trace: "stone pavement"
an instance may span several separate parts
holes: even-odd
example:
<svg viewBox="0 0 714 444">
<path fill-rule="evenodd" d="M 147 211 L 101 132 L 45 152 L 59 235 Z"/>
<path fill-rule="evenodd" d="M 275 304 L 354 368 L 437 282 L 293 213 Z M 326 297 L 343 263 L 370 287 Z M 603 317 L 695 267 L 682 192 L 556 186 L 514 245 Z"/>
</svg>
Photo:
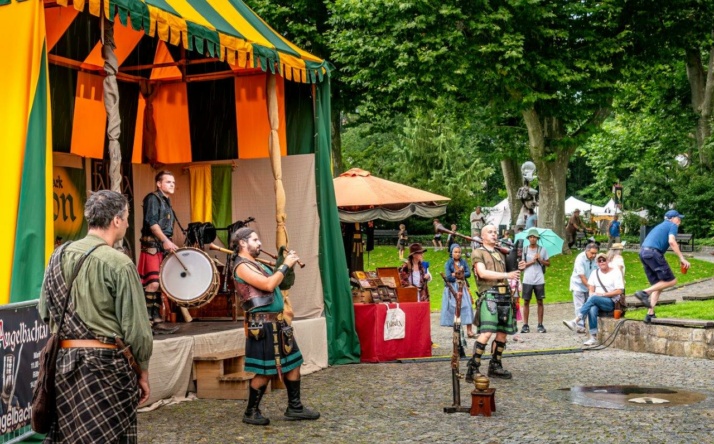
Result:
<svg viewBox="0 0 714 444">
<path fill-rule="evenodd" d="M 663 356 L 610 349 L 569 353 L 557 352 L 565 348 L 578 349 L 585 337 L 569 331 L 560 320 L 573 317 L 571 304 L 554 304 L 545 306 L 546 334 L 531 333 L 522 335 L 524 342 L 509 341 L 507 351 L 543 351 L 531 356 L 507 355 L 503 366 L 513 372 L 514 380 L 491 380 L 496 392 L 497 411 L 491 418 L 473 417 L 466 413 L 444 414 L 443 408 L 452 404 L 449 362 L 432 360 L 416 363 L 361 364 L 337 366 L 306 376 L 303 380 L 303 402 L 322 413 L 321 420 L 310 422 L 291 422 L 281 418 L 287 402 L 285 392 L 279 391 L 266 395 L 261 408 L 272 421 L 269 427 L 248 426 L 241 422 L 245 401 L 198 400 L 165 407 L 139 415 L 140 443 L 222 443 L 243 442 L 350 443 L 413 442 L 444 443 L 476 442 L 493 443 L 585 443 L 594 442 L 663 443 L 714 442 L 714 361 Z M 708 398 L 697 404 L 677 407 L 629 406 L 624 411 L 580 406 L 565 400 L 560 389 L 584 385 L 610 385 L 615 384 L 681 388 L 704 393 Z M 451 348 L 450 329 L 438 326 L 438 312 L 431 316 L 434 355 L 449 355 Z M 462 406 L 470 406 L 471 386 L 461 383 Z M 711 281 L 676 291 L 699 291 L 711 288 Z M 462 372 L 466 363 L 461 361 Z"/>
</svg>

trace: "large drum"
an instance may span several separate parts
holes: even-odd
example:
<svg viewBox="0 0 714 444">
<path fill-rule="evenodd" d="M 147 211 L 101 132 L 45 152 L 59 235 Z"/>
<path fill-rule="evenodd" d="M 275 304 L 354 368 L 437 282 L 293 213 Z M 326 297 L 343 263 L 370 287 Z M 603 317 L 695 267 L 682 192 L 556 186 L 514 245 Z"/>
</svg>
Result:
<svg viewBox="0 0 714 444">
<path fill-rule="evenodd" d="M 204 251 L 190 247 L 184 247 L 177 250 L 172 254 L 168 254 L 161 265 L 159 279 L 163 292 L 180 307 L 199 307 L 209 302 L 218 292 L 220 278 L 217 268 L 212 260 Z"/>
</svg>

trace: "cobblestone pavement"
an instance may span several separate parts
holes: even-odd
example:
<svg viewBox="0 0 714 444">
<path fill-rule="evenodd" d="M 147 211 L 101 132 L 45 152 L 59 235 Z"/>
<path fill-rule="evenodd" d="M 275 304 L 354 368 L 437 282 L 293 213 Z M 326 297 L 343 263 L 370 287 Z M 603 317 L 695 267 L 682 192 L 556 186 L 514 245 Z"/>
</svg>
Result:
<svg viewBox="0 0 714 444">
<path fill-rule="evenodd" d="M 714 442 L 714 361 L 671 357 L 609 349 L 598 351 L 579 351 L 585 336 L 571 333 L 560 320 L 573 318 L 572 304 L 554 304 L 545 306 L 545 334 L 534 333 L 522 334 L 523 342 L 514 342 L 510 337 L 506 352 L 540 351 L 534 355 L 510 354 L 504 357 L 504 367 L 514 373 L 511 381 L 491 380 L 496 392 L 497 410 L 492 418 L 472 417 L 468 413 L 444 414 L 443 408 L 452 405 L 450 368 L 448 359 L 409 363 L 357 364 L 331 367 L 303 378 L 303 402 L 322 413 L 322 418 L 312 422 L 291 422 L 281 417 L 286 405 L 285 391 L 267 394 L 261 406 L 264 414 L 272 419 L 269 427 L 248 426 L 241 422 L 245 401 L 198 400 L 165 407 L 139 415 L 140 443 L 161 443 L 294 442 L 298 443 L 385 442 L 582 443 L 594 442 L 669 443 Z M 708 398 L 696 404 L 676 407 L 628 406 L 625 411 L 580 406 L 569 402 L 560 389 L 576 386 L 614 384 L 680 388 L 704 393 Z M 434 356 L 450 354 L 451 329 L 438 326 L 438 312 L 431 315 Z M 711 280 L 672 291 L 671 297 L 711 291 Z M 462 406 L 471 406 L 470 386 L 461 382 Z M 466 362 L 461 361 L 461 369 L 465 372 Z M 468 340 L 469 350 L 474 340 Z"/>
</svg>

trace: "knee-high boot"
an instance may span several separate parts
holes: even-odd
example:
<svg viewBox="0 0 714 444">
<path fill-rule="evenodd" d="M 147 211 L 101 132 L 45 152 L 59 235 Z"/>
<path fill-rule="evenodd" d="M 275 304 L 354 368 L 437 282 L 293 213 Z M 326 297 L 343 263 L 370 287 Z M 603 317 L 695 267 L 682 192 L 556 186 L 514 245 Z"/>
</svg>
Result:
<svg viewBox="0 0 714 444">
<path fill-rule="evenodd" d="M 320 417 L 320 413 L 309 409 L 303 406 L 301 402 L 300 388 L 301 384 L 301 380 L 291 381 L 286 378 L 284 380 L 288 396 L 288 406 L 285 412 L 285 416 L 290 419 L 301 420 L 315 420 Z"/>
<path fill-rule="evenodd" d="M 506 342 L 494 341 L 496 345 L 496 350 L 492 357 L 491 361 L 489 365 L 488 376 L 493 377 L 505 379 L 512 379 L 512 374 L 507 370 L 503 369 L 501 361 L 501 357 L 506 346 Z"/>
<path fill-rule="evenodd" d="M 481 362 L 482 355 L 484 354 L 486 345 L 476 341 L 474 345 L 474 353 L 472 357 L 467 364 L 467 371 L 465 377 L 465 381 L 468 383 L 473 383 L 475 375 L 479 374 L 479 370 Z"/>
<path fill-rule="evenodd" d="M 264 426 L 269 424 L 270 420 L 262 415 L 259 406 L 261 399 L 267 388 L 267 385 L 266 385 L 256 389 L 249 385 L 249 395 L 248 404 L 242 420 L 244 423 Z"/>
</svg>

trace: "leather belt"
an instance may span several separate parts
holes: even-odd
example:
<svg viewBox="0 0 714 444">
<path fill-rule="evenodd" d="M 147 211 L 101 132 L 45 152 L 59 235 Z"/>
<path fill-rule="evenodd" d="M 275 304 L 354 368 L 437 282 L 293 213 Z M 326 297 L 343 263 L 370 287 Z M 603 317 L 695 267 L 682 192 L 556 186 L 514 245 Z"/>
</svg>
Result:
<svg viewBox="0 0 714 444">
<path fill-rule="evenodd" d="M 274 322 L 283 320 L 283 312 L 278 313 L 270 312 L 262 312 L 252 313 L 248 312 L 248 320 L 255 322 Z"/>
<path fill-rule="evenodd" d="M 61 340 L 60 345 L 61 348 L 93 348 L 116 349 L 120 348 L 115 344 L 107 344 L 95 339 L 87 339 L 83 340 L 75 339 L 69 340 Z"/>
</svg>

